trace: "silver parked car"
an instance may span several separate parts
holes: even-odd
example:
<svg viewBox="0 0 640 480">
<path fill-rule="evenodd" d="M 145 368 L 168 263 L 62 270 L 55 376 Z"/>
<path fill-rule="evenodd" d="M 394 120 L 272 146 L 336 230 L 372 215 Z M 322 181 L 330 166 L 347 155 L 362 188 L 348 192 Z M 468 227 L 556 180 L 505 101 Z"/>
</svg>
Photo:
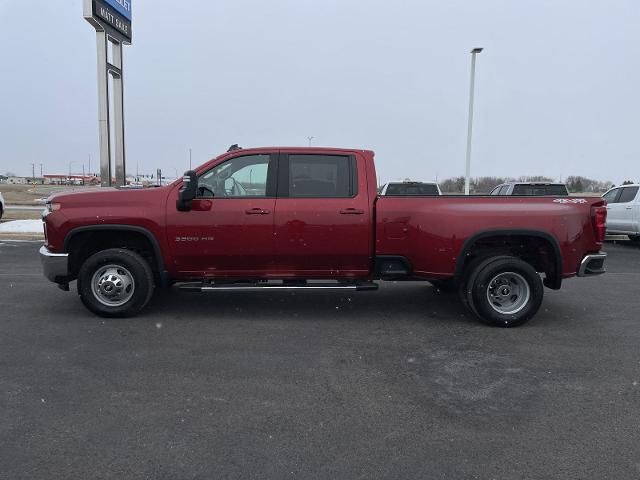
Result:
<svg viewBox="0 0 640 480">
<path fill-rule="evenodd" d="M 601 197 L 607 201 L 607 233 L 628 235 L 631 240 L 636 242 L 640 242 L 640 184 L 633 184 L 616 187 L 609 190 Z"/>
<path fill-rule="evenodd" d="M 561 183 L 526 182 L 525 182 L 509 182 L 496 186 L 490 193 L 490 195 L 524 196 L 568 196 L 569 194 L 568 190 L 565 184 Z"/>
</svg>

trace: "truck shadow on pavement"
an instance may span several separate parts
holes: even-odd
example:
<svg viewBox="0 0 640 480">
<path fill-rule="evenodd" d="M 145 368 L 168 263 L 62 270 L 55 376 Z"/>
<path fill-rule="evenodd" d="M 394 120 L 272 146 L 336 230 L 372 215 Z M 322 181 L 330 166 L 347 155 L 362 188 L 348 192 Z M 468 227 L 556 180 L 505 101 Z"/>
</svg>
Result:
<svg viewBox="0 0 640 480">
<path fill-rule="evenodd" d="M 217 319 L 256 320 L 334 320 L 360 322 L 395 320 L 423 322 L 427 320 L 434 324 L 455 322 L 466 324 L 480 323 L 460 302 L 457 294 L 441 291 L 425 282 L 383 283 L 378 291 L 372 292 L 230 292 L 193 293 L 173 289 L 158 291 L 147 308 L 141 315 L 145 317 L 168 316 L 174 319 L 184 318 L 209 321 Z"/>
</svg>

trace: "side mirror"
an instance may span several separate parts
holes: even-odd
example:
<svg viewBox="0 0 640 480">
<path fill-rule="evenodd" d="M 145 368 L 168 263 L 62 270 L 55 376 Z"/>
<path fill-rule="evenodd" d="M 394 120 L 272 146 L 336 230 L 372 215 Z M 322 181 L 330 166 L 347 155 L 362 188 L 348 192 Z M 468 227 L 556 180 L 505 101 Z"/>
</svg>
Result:
<svg viewBox="0 0 640 480">
<path fill-rule="evenodd" d="M 191 170 L 186 172 L 185 173 L 183 179 L 183 185 L 179 191 L 176 206 L 177 210 L 182 211 L 191 211 L 191 201 L 196 197 L 198 185 L 198 179 L 195 171 Z"/>
</svg>

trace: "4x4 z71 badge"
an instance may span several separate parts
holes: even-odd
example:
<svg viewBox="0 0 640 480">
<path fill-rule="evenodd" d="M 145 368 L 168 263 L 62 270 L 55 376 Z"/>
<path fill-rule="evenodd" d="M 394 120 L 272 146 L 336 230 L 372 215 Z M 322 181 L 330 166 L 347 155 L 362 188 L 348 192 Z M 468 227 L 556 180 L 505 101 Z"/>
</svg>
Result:
<svg viewBox="0 0 640 480">
<path fill-rule="evenodd" d="M 587 200 L 582 198 L 577 198 L 573 199 L 573 198 L 569 199 L 565 198 L 558 198 L 553 200 L 554 203 L 569 204 L 569 203 L 574 204 L 582 204 L 587 203 Z"/>
</svg>

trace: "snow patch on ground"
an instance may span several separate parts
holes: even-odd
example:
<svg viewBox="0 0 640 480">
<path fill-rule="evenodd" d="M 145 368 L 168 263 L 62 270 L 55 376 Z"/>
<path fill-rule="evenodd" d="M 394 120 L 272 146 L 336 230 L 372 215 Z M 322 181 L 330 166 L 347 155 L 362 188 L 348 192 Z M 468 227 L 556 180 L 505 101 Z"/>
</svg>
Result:
<svg viewBox="0 0 640 480">
<path fill-rule="evenodd" d="M 29 234 L 34 233 L 39 234 L 43 234 L 43 224 L 41 220 L 14 220 L 16 221 L 11 221 L 0 224 L 0 233 L 27 233 Z"/>
</svg>

